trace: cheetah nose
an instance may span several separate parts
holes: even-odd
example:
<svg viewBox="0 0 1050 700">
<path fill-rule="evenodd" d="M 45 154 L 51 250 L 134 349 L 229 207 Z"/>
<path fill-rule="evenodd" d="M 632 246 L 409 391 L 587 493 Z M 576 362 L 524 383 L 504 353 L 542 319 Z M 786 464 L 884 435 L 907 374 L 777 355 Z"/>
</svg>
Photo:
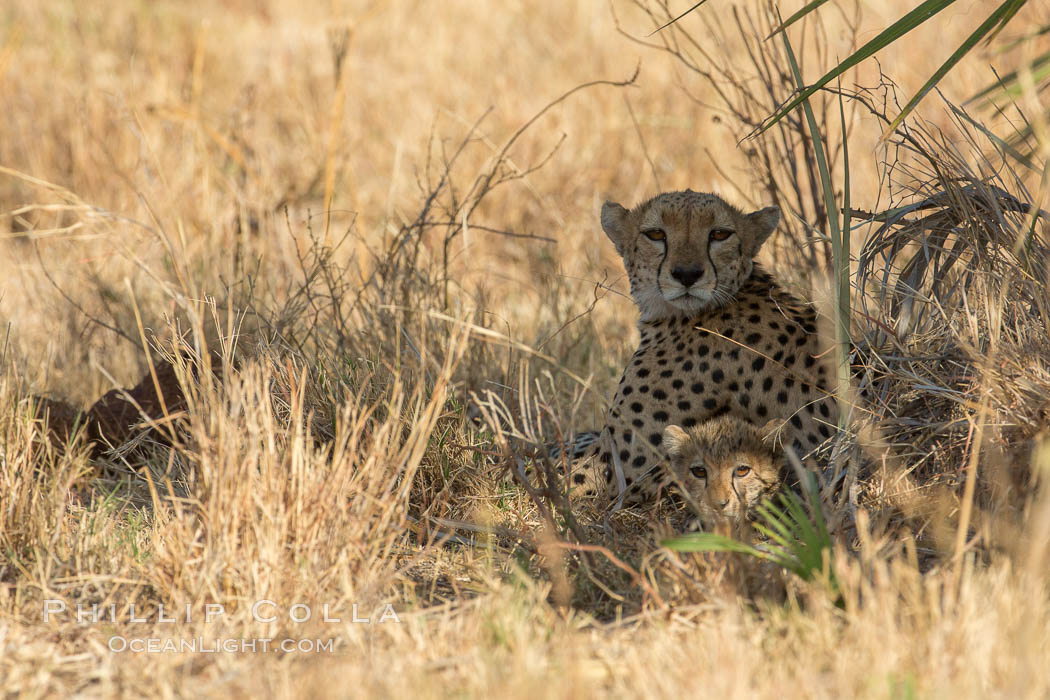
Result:
<svg viewBox="0 0 1050 700">
<path fill-rule="evenodd" d="M 686 287 L 689 287 L 697 281 L 701 276 L 701 271 L 700 266 L 675 266 L 671 272 L 672 277 Z"/>
</svg>

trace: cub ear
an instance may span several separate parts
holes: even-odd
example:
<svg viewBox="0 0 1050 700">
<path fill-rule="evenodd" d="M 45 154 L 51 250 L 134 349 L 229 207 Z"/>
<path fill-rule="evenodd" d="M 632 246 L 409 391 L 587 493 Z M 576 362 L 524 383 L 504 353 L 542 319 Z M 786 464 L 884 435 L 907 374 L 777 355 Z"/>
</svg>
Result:
<svg viewBox="0 0 1050 700">
<path fill-rule="evenodd" d="M 745 218 L 751 227 L 754 241 L 752 255 L 757 254 L 762 245 L 769 237 L 778 224 L 780 217 L 780 211 L 778 207 L 773 206 L 764 208 L 758 211 L 746 215 Z"/>
<path fill-rule="evenodd" d="M 759 428 L 759 432 L 763 441 L 776 446 L 778 443 L 779 433 L 781 429 L 787 422 L 781 419 L 772 419 Z"/>
<path fill-rule="evenodd" d="M 606 201 L 602 207 L 600 219 L 603 230 L 614 244 L 618 252 L 620 252 L 624 234 L 623 227 L 629 212 L 626 208 L 619 204 L 611 201 Z"/>
<path fill-rule="evenodd" d="M 682 447 L 688 438 L 687 433 L 680 427 L 676 425 L 668 425 L 663 432 L 663 439 L 662 444 L 664 449 L 668 456 L 674 457 L 679 455 Z"/>
</svg>

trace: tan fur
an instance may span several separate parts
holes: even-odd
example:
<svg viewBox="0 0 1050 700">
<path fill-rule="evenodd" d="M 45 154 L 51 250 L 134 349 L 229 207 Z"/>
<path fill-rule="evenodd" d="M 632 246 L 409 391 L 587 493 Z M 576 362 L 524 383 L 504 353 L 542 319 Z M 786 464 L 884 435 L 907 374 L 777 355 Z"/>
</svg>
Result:
<svg viewBox="0 0 1050 700">
<path fill-rule="evenodd" d="M 573 477 L 576 495 L 605 496 L 628 503 L 652 500 L 666 481 L 661 469 L 666 460 L 662 445 L 663 431 L 669 425 L 694 426 L 726 413 L 759 426 L 774 418 L 785 422 L 784 438 L 803 456 L 832 435 L 838 419 L 824 360 L 829 346 L 818 337 L 815 311 L 784 291 L 752 261 L 778 222 L 779 210 L 770 207 L 745 215 L 715 195 L 687 191 L 662 194 L 630 210 L 614 203 L 605 203 L 601 217 L 603 228 L 621 254 L 640 313 L 640 345 L 626 366 L 601 435 Z"/>
<path fill-rule="evenodd" d="M 663 432 L 663 446 L 669 460 L 672 482 L 698 514 L 705 530 L 729 529 L 736 532 L 753 517 L 755 506 L 772 495 L 782 482 L 783 457 L 774 445 L 774 434 L 781 425 L 781 421 L 771 421 L 761 428 L 726 414 L 686 430 L 674 425 L 668 426 Z"/>
</svg>

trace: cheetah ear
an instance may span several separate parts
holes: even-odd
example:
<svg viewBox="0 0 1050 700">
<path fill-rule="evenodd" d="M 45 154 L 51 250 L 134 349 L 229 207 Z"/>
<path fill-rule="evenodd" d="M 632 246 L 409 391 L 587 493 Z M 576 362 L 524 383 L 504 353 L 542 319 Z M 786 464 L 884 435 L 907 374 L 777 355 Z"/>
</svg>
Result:
<svg viewBox="0 0 1050 700">
<path fill-rule="evenodd" d="M 769 237 L 778 224 L 780 217 L 780 208 L 773 206 L 764 208 L 758 211 L 748 214 L 745 218 L 751 227 L 754 241 L 752 255 L 757 254 L 762 245 Z"/>
<path fill-rule="evenodd" d="M 668 425 L 663 432 L 663 441 L 662 443 L 664 451 L 671 457 L 677 456 L 680 452 L 683 445 L 688 438 L 687 433 L 680 427 L 676 425 Z"/>
<path fill-rule="evenodd" d="M 780 431 L 787 422 L 780 419 L 772 419 L 758 429 L 763 441 L 774 445 L 778 444 L 778 435 Z"/>
<path fill-rule="evenodd" d="M 618 252 L 621 252 L 621 246 L 623 239 L 623 226 L 628 214 L 628 210 L 621 205 L 611 201 L 606 201 L 602 207 L 600 219 L 603 230 L 614 244 Z"/>
</svg>

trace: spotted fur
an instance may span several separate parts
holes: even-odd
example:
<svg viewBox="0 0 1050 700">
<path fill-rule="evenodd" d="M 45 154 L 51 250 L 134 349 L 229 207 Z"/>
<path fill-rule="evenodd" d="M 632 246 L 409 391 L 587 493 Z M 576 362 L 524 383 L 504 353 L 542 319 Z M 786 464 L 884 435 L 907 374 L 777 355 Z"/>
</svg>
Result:
<svg viewBox="0 0 1050 700">
<path fill-rule="evenodd" d="M 573 475 L 577 496 L 609 496 L 619 504 L 652 500 L 665 482 L 663 434 L 668 424 L 690 428 L 725 413 L 759 426 L 774 418 L 785 422 L 784 434 L 800 455 L 811 451 L 831 436 L 837 422 L 836 405 L 830 397 L 829 370 L 821 358 L 829 353 L 819 337 L 815 310 L 784 291 L 753 259 L 780 219 L 774 206 L 745 215 L 716 195 L 687 191 L 662 194 L 630 210 L 609 201 L 602 208 L 602 227 L 622 257 L 630 280 L 631 293 L 640 311 L 640 344 L 626 366 L 599 439 L 576 468 L 588 476 Z"/>
</svg>

